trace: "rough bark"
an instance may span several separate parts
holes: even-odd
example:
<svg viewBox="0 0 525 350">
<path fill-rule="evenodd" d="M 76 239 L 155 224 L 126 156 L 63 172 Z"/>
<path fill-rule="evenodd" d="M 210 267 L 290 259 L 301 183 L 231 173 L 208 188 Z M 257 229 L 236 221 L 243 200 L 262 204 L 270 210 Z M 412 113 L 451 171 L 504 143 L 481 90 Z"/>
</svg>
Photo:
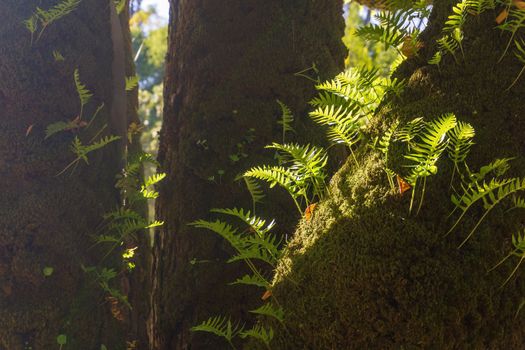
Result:
<svg viewBox="0 0 525 350">
<path fill-rule="evenodd" d="M 450 198 L 451 165 L 445 161 L 439 162 L 439 173 L 428 180 L 426 198 L 419 216 L 407 213 L 411 195 L 401 196 L 389 190 L 380 154 L 362 148 L 359 168 L 349 161 L 332 180 L 329 198 L 318 206 L 311 221 L 301 223 L 278 269 L 273 296 L 285 310 L 286 330 L 280 328 L 271 349 L 460 349 L 512 349 L 521 347 L 525 338 L 523 311 L 514 318 L 525 291 L 522 271 L 506 285 L 502 285 L 518 261 L 511 259 L 494 271 L 487 272 L 511 250 L 510 236 L 523 227 L 523 211 L 505 212 L 505 206 L 495 209 L 462 249 L 457 248 L 483 213 L 481 208 L 474 209 L 451 235 L 444 236 L 454 222 L 448 216 L 453 208 Z M 441 71 L 425 62 L 435 51 L 442 27 L 454 1 L 444 1 L 436 5 L 429 26 L 423 35 L 424 47 L 419 56 L 409 60 L 400 67 L 397 76 L 407 78 L 408 85 L 401 98 L 387 103 L 374 120 L 375 128 L 372 136 L 380 136 L 394 121 L 405 123 L 417 117 L 432 118 L 451 111 L 461 120 L 471 123 L 476 129 L 475 145 L 467 160 L 473 171 L 497 158 L 515 157 L 509 176 L 525 175 L 525 142 L 522 135 L 525 125 L 522 97 L 525 92 L 523 79 L 510 90 L 506 90 L 523 66 L 509 53 L 501 63 L 497 63 L 509 37 L 493 27 L 497 11 L 486 12 L 480 18 L 468 17 L 464 42 L 465 58 L 456 63 L 449 55 L 441 65 Z M 402 175 L 407 163 L 400 150 L 393 149 L 389 166 Z"/>
<path fill-rule="evenodd" d="M 259 298 L 258 291 L 226 285 L 244 273 L 239 266 L 228 266 L 223 262 L 232 253 L 224 242 L 208 233 L 187 227 L 188 223 L 208 216 L 209 209 L 215 207 L 249 207 L 245 190 L 234 178 L 251 165 L 272 162 L 273 152 L 262 151 L 264 145 L 280 139 L 281 131 L 276 123 L 279 112 L 275 100 L 279 99 L 290 106 L 297 115 L 299 129 L 306 119 L 301 113 L 313 92 L 313 83 L 294 74 L 316 64 L 322 79 L 341 70 L 345 53 L 340 39 L 343 34 L 342 1 L 263 1 L 249 0 L 205 1 L 201 0 L 183 1 L 171 0 L 169 51 L 166 68 L 164 125 L 161 134 L 159 160 L 168 177 L 161 187 L 157 206 L 159 219 L 165 221 L 165 225 L 157 234 L 154 245 L 153 282 L 153 305 L 150 329 L 151 349 L 208 349 L 224 347 L 222 340 L 190 333 L 190 327 L 216 314 L 232 315 L 233 319 L 244 319 L 254 300 Z M 276 214 L 281 230 L 297 219 L 280 220 L 282 213 L 289 212 L 290 204 L 287 199 L 276 202 L 272 215 Z M 228 156 L 238 152 L 238 143 L 249 158 L 233 163 Z M 253 127 L 255 136 L 253 141 L 248 140 Z"/>
<path fill-rule="evenodd" d="M 109 117 L 114 105 L 114 86 L 120 86 L 112 72 L 113 46 L 111 33 L 109 0 L 84 0 L 75 11 L 51 24 L 38 40 L 32 40 L 23 22 L 31 16 L 37 5 L 44 9 L 54 6 L 57 1 L 5 0 L 0 3 L 0 12 L 3 17 L 0 28 L 0 183 L 2 190 L 0 201 L 0 350 L 57 349 L 57 334 L 67 334 L 67 348 L 84 349 L 100 349 L 101 343 L 112 349 L 123 348 L 123 328 L 113 317 L 97 283 L 83 272 L 81 265 L 90 266 L 98 264 L 103 257 L 98 245 L 94 247 L 92 238 L 101 222 L 103 213 L 113 209 L 118 203 L 118 194 L 114 189 L 115 176 L 119 168 L 121 156 L 113 145 L 90 156 L 90 166 L 80 164 L 76 169 L 57 176 L 74 157 L 69 146 L 77 131 L 62 132 L 46 140 L 44 130 L 50 123 L 73 120 L 79 113 L 79 102 L 73 79 L 73 70 L 78 67 L 82 81 L 94 94 L 92 101 L 85 109 L 84 116 L 91 116 L 96 106 L 104 101 L 105 107 L 88 131 L 81 131 L 84 138 L 89 139 L 106 123 L 111 131 L 117 128 L 111 120 L 124 123 L 123 115 Z M 53 57 L 53 50 L 60 52 L 66 60 L 57 62 Z M 43 267 L 53 267 L 53 274 L 45 278 Z"/>
</svg>

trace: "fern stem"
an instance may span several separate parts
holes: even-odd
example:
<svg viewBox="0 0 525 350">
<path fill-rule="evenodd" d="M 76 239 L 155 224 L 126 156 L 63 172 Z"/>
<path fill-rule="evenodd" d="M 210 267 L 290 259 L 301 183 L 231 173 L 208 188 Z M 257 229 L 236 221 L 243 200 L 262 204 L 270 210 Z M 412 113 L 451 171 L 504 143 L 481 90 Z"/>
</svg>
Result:
<svg viewBox="0 0 525 350">
<path fill-rule="evenodd" d="M 423 184 L 422 193 L 421 195 L 419 204 L 418 209 L 416 213 L 416 217 L 418 215 L 421 209 L 423 202 L 425 194 L 426 186 L 426 182 L 427 178 L 426 176 L 423 180 Z"/>
<path fill-rule="evenodd" d="M 500 288 L 504 287 L 510 280 L 514 275 L 522 263 L 525 259 L 525 253 L 521 258 L 520 260 L 513 270 L 509 276 L 504 282 L 501 286 Z"/>
<path fill-rule="evenodd" d="M 525 65 L 521 70 L 518 75 L 512 83 L 505 91 L 509 91 L 517 82 L 520 78 L 521 76 L 525 71 Z"/>
</svg>

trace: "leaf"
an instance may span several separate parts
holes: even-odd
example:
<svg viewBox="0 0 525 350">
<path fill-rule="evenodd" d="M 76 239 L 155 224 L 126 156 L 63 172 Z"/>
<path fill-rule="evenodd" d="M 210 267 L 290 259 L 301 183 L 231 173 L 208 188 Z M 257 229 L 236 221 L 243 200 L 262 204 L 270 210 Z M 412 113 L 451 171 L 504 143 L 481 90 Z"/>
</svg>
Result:
<svg viewBox="0 0 525 350">
<path fill-rule="evenodd" d="M 67 335 L 63 334 L 61 334 L 57 336 L 56 340 L 58 345 L 66 345 L 67 343 Z"/>
<path fill-rule="evenodd" d="M 507 18 L 509 14 L 509 12 L 506 8 L 502 10 L 496 18 L 495 20 L 497 24 L 500 24 L 504 22 Z"/>
<path fill-rule="evenodd" d="M 402 195 L 413 187 L 407 182 L 400 176 L 396 174 L 396 178 L 398 186 L 399 194 Z"/>
<path fill-rule="evenodd" d="M 310 204 L 306 209 L 304 214 L 306 221 L 310 221 L 313 215 L 313 213 L 317 206 L 317 203 L 312 203 L 314 204 Z"/>
<path fill-rule="evenodd" d="M 47 277 L 51 276 L 52 275 L 54 271 L 53 267 L 45 266 L 47 267 L 44 267 L 42 271 L 44 276 Z"/>
<path fill-rule="evenodd" d="M 126 91 L 130 91 L 134 89 L 138 86 L 138 83 L 139 79 L 137 75 L 129 77 L 126 77 L 125 82 L 125 89 Z"/>
</svg>

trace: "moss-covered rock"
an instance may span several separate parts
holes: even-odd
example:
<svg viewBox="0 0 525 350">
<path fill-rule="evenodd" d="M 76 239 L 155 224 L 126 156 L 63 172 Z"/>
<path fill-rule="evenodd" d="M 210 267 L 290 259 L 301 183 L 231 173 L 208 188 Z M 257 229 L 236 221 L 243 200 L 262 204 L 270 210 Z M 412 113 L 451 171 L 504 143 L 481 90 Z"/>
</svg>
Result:
<svg viewBox="0 0 525 350">
<path fill-rule="evenodd" d="M 454 206 L 450 200 L 451 165 L 444 161 L 439 163 L 439 173 L 428 180 L 425 200 L 419 214 L 409 214 L 410 194 L 401 195 L 388 187 L 380 155 L 369 149 L 361 149 L 359 167 L 350 160 L 331 181 L 329 198 L 318 205 L 311 220 L 301 222 L 277 270 L 273 296 L 285 310 L 285 328 L 274 326 L 278 330 L 271 349 L 519 349 L 525 339 L 525 313 L 516 314 L 525 292 L 525 285 L 519 277 L 502 286 L 519 260 L 514 258 L 489 272 L 512 249 L 510 238 L 523 224 L 523 212 L 506 212 L 504 207 L 494 209 L 464 247 L 457 249 L 483 213 L 482 208 L 474 208 L 450 235 L 446 235 L 457 216 L 448 217 Z M 474 170 L 498 157 L 515 156 L 511 174 L 525 176 L 524 143 L 522 136 L 524 109 L 518 98 L 525 93 L 523 83 L 505 91 L 520 69 L 519 63 L 509 55 L 501 64 L 497 61 L 508 39 L 492 27 L 496 11 L 468 22 L 464 44 L 466 59 L 457 65 L 447 57 L 439 70 L 426 64 L 452 2 L 437 3 L 430 25 L 424 35 L 425 47 L 418 57 L 408 60 L 397 73 L 408 80 L 408 86 L 402 98 L 383 107 L 374 124 L 374 137 L 397 121 L 403 123 L 416 117 L 432 118 L 447 112 L 454 112 L 459 119 L 471 123 L 477 130 L 476 144 L 468 159 Z M 389 165 L 401 174 L 406 170 L 401 152 L 394 147 Z"/>
</svg>

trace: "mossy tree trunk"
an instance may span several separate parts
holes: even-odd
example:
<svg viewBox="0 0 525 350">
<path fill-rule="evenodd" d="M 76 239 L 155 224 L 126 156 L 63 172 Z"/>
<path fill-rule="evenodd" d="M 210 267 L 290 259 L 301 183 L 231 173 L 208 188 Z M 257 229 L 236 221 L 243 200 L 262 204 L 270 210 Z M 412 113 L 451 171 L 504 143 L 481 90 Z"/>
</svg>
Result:
<svg viewBox="0 0 525 350">
<path fill-rule="evenodd" d="M 457 229 L 445 237 L 458 215 L 448 216 L 455 206 L 450 202 L 452 162 L 443 160 L 438 163 L 439 171 L 427 181 L 425 199 L 419 214 L 409 212 L 410 192 L 403 195 L 389 189 L 381 154 L 368 148 L 360 150 L 359 168 L 350 160 L 332 180 L 329 198 L 318 206 L 311 221 L 301 223 L 278 269 L 273 295 L 285 309 L 286 331 L 281 329 L 271 349 L 414 349 L 418 348 L 455 349 L 520 349 L 525 339 L 525 313 L 515 315 L 525 294 L 522 270 L 504 286 L 502 285 L 520 259 L 514 257 L 496 269 L 488 271 L 513 249 L 509 238 L 524 227 L 523 209 L 507 212 L 508 206 L 503 204 L 492 211 L 463 247 L 457 248 L 483 214 L 483 207 L 472 208 Z M 445 21 L 455 1 L 435 2 L 429 26 L 422 36 L 424 46 L 419 55 L 408 60 L 398 69 L 397 76 L 407 79 L 408 84 L 402 96 L 385 104 L 374 119 L 372 136 L 380 136 L 395 122 L 405 123 L 417 117 L 429 120 L 452 111 L 458 119 L 472 124 L 476 130 L 475 144 L 467 160 L 473 172 L 497 158 L 516 157 L 507 176 L 525 176 L 524 104 L 525 80 L 520 80 L 511 90 L 506 90 L 523 67 L 511 53 L 498 63 L 509 36 L 494 28 L 494 20 L 501 9 L 484 13 L 479 17 L 469 16 L 465 28 L 464 59 L 458 51 L 458 63 L 449 55 L 445 57 L 439 69 L 426 63 L 434 53 Z M 395 145 L 391 152 L 389 166 L 401 174 L 407 173 L 407 160 Z M 455 186 L 460 191 L 457 172 Z"/>
<path fill-rule="evenodd" d="M 262 1 L 248 0 L 207 1 L 199 0 L 185 1 L 171 0 L 169 47 L 165 85 L 165 109 L 159 156 L 162 170 L 169 176 L 161 186 L 157 218 L 166 222 L 155 238 L 153 276 L 153 308 L 150 329 L 151 349 L 210 349 L 224 347 L 223 340 L 190 333 L 189 328 L 215 314 L 231 315 L 235 319 L 244 320 L 253 300 L 260 298 L 259 291 L 226 285 L 244 274 L 241 264 L 234 266 L 226 265 L 225 260 L 232 252 L 223 241 L 209 233 L 190 228 L 187 224 L 197 219 L 208 217 L 209 209 L 215 207 L 251 207 L 242 182 L 234 182 L 235 177 L 252 165 L 272 162 L 273 153 L 263 150 L 264 145 L 281 139 L 281 131 L 276 122 L 279 116 L 278 99 L 289 105 L 296 114 L 298 128 L 306 122 L 303 114 L 306 104 L 313 92 L 313 82 L 293 74 L 316 65 L 323 79 L 342 70 L 345 53 L 341 40 L 343 33 L 342 2 L 337 0 L 307 1 Z M 273 216 L 291 210 L 289 199 L 274 203 Z M 281 231 L 297 218 L 284 221 L 277 217 Z M 315 78 L 317 74 L 311 70 L 305 72 Z"/>
<path fill-rule="evenodd" d="M 64 349 L 100 349 L 102 343 L 110 349 L 124 349 L 124 326 L 114 319 L 97 281 L 87 275 L 80 266 L 95 266 L 103 260 L 102 247 L 94 245 L 93 237 L 102 222 L 102 215 L 118 206 L 119 197 L 114 185 L 122 158 L 115 144 L 89 155 L 90 165 L 80 164 L 59 175 L 75 157 L 70 148 L 73 138 L 78 135 L 86 145 L 90 140 L 125 128 L 125 114 L 110 112 L 126 110 L 115 106 L 126 102 L 116 100 L 116 89 L 124 84 L 124 75 L 114 75 L 114 42 L 110 23 L 116 16 L 111 17 L 110 0 L 85 0 L 70 14 L 49 25 L 37 40 L 38 31 L 33 38 L 23 22 L 35 12 L 37 6 L 49 10 L 57 1 L 7 0 L 0 2 L 0 12 L 3 17 L 0 28 L 0 182 L 2 190 L 0 204 L 0 350 L 56 349 L 58 334 L 67 335 L 67 344 Z M 80 105 L 73 77 L 74 69 L 79 70 L 81 80 L 93 94 L 90 103 L 84 107 L 83 119 L 87 122 L 99 104 L 106 105 L 89 128 L 61 132 L 45 140 L 45 128 L 52 123 L 72 121 L 79 115 Z M 104 262 L 112 261 L 111 255 Z"/>
</svg>

